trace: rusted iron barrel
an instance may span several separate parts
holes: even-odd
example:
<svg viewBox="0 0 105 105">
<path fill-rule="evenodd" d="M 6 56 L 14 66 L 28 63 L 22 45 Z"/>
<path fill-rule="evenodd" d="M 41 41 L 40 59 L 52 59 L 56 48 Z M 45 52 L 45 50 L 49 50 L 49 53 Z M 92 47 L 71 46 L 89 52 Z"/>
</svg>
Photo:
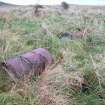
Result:
<svg viewBox="0 0 105 105">
<path fill-rule="evenodd" d="M 47 66 L 52 64 L 53 62 L 53 58 L 50 53 L 49 53 L 47 49 L 41 48 L 37 48 L 39 49 L 36 49 L 30 52 L 23 54 L 19 56 L 17 56 L 13 58 L 9 59 L 4 62 L 2 62 L 3 69 L 4 67 L 5 69 L 12 78 L 12 79 L 16 80 L 14 79 L 21 79 L 26 75 L 30 75 L 28 74 L 35 75 L 39 75 L 44 71 Z"/>
<path fill-rule="evenodd" d="M 63 32 L 65 33 L 61 33 L 61 35 L 59 37 L 60 39 L 65 38 L 76 39 L 80 38 L 78 39 L 82 39 L 83 35 L 83 32 Z"/>
</svg>

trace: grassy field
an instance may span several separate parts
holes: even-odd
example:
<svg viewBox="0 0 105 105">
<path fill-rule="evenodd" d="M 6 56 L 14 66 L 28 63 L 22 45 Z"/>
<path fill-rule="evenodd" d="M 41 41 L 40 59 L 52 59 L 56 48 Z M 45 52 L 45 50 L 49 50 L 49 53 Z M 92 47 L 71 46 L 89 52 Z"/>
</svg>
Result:
<svg viewBox="0 0 105 105">
<path fill-rule="evenodd" d="M 32 7 L 18 7 L 7 10 L 7 8 L 2 8 L 0 12 L 0 62 L 11 57 L 24 53 L 33 49 L 41 47 L 48 48 L 55 60 L 55 64 L 58 60 L 60 62 L 57 67 L 55 67 L 53 71 L 51 70 L 45 71 L 48 73 L 46 77 L 42 82 L 46 84 L 41 84 L 42 88 L 45 86 L 48 88 L 43 91 L 47 91 L 49 95 L 52 98 L 49 103 L 49 98 L 45 98 L 44 103 L 41 97 L 44 94 L 40 91 L 39 93 L 40 88 L 38 84 L 41 80 L 42 76 L 38 77 L 33 77 L 31 82 L 25 81 L 22 83 L 17 84 L 13 84 L 12 88 L 9 88 L 10 82 L 7 82 L 8 78 L 1 73 L 0 80 L 0 105 L 105 105 L 105 14 L 104 12 L 105 8 L 99 7 L 92 7 L 70 6 L 69 10 L 62 10 L 62 8 L 51 7 L 47 7 L 39 13 L 40 16 L 34 16 Z M 78 38 L 71 40 L 70 38 L 66 38 L 58 39 L 62 32 L 78 32 L 78 29 L 81 30 L 83 37 L 82 39 Z M 85 87 L 81 86 L 84 79 L 86 85 Z M 67 79 L 67 83 L 65 82 Z"/>
</svg>

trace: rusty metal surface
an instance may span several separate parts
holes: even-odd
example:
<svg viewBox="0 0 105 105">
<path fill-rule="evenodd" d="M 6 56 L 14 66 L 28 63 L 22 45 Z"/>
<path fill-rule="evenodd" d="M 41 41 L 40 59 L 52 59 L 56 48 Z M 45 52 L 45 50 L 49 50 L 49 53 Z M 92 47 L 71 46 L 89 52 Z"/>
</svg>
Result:
<svg viewBox="0 0 105 105">
<path fill-rule="evenodd" d="M 37 48 L 39 49 L 36 49 L 30 52 L 23 54 L 19 56 L 17 56 L 14 58 L 9 59 L 2 63 L 4 67 L 8 73 L 12 78 L 15 78 L 20 79 L 24 77 L 24 75 L 27 75 L 31 73 L 33 75 L 39 75 L 44 71 L 47 66 L 52 64 L 53 60 L 52 56 L 51 55 L 46 49 L 42 48 Z"/>
<path fill-rule="evenodd" d="M 83 32 L 66 32 L 62 33 L 59 37 L 60 39 L 64 38 L 68 38 L 72 39 L 81 38 L 83 37 Z"/>
</svg>

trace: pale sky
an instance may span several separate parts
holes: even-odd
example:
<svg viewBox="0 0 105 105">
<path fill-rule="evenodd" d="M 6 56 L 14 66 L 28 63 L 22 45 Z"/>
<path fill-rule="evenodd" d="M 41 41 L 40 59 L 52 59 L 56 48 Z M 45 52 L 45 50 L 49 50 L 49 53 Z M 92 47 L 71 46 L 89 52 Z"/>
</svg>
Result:
<svg viewBox="0 0 105 105">
<path fill-rule="evenodd" d="M 1 1 L 8 3 L 16 4 L 21 5 L 22 5 L 37 4 L 35 3 L 39 4 L 52 5 L 57 4 L 61 4 L 62 1 L 66 1 L 67 3 L 74 4 L 88 5 L 105 5 L 105 0 L 0 0 Z"/>
</svg>

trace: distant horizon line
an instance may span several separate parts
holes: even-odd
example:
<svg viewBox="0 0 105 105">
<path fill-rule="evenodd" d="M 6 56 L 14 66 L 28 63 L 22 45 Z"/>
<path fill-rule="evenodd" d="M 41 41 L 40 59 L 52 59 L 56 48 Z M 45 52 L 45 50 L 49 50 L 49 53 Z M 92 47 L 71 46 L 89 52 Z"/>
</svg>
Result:
<svg viewBox="0 0 105 105">
<path fill-rule="evenodd" d="M 23 6 L 36 5 L 43 5 L 50 6 L 61 5 L 62 2 L 65 2 L 69 4 L 70 5 L 74 5 L 87 6 L 105 6 L 105 4 L 91 4 L 89 3 L 90 4 L 82 3 L 70 3 L 66 1 L 63 1 L 59 3 L 55 4 L 49 4 L 45 3 L 47 4 L 39 3 L 32 3 L 28 4 L 30 3 L 26 4 L 20 4 L 22 3 L 17 4 L 19 3 L 14 3 L 3 1 L 0 0 L 0 2 L 6 3 L 7 4 L 16 5 Z"/>
</svg>

